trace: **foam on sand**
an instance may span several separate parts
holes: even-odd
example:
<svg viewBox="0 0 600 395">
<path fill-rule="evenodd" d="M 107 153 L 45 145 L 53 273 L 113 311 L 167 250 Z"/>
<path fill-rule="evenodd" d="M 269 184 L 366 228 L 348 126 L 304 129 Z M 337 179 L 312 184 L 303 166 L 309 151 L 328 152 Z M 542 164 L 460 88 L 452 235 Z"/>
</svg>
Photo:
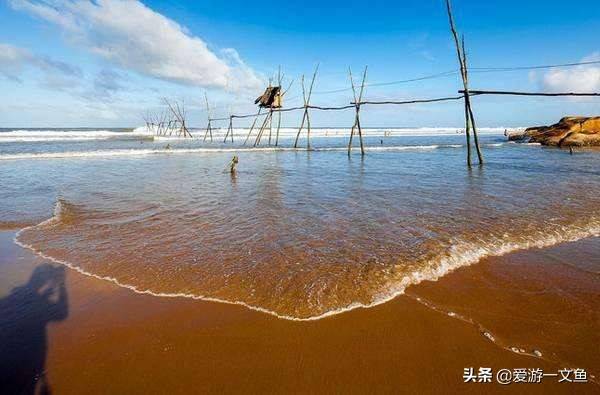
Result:
<svg viewBox="0 0 600 395">
<path fill-rule="evenodd" d="M 566 226 L 560 226 L 556 229 L 540 230 L 532 234 L 521 237 L 517 240 L 511 239 L 506 236 L 488 240 L 481 240 L 476 243 L 456 240 L 447 251 L 440 253 L 423 267 L 396 278 L 390 278 L 385 288 L 375 295 L 371 303 L 351 303 L 341 308 L 333 309 L 317 315 L 306 317 L 298 317 L 281 314 L 263 307 L 249 304 L 241 300 L 229 300 L 191 293 L 183 293 L 161 292 L 150 289 L 143 289 L 133 284 L 125 283 L 114 277 L 96 274 L 80 267 L 73 263 L 44 254 L 41 250 L 21 240 L 22 234 L 30 230 L 42 231 L 46 228 L 59 224 L 64 220 L 68 222 L 69 210 L 69 204 L 60 200 L 56 203 L 53 216 L 37 225 L 26 227 L 17 232 L 14 239 L 15 243 L 34 252 L 41 257 L 66 266 L 82 274 L 109 282 L 137 293 L 169 298 L 185 298 L 238 305 L 282 319 L 296 321 L 311 321 L 321 319 L 360 308 L 370 308 L 387 302 L 404 293 L 407 287 L 418 284 L 424 280 L 435 281 L 447 274 L 461 267 L 472 265 L 489 256 L 500 256 L 519 250 L 538 248 L 543 248 L 566 242 L 571 242 L 590 237 L 600 237 L 600 218 L 590 217 L 586 222 L 579 222 Z"/>
</svg>

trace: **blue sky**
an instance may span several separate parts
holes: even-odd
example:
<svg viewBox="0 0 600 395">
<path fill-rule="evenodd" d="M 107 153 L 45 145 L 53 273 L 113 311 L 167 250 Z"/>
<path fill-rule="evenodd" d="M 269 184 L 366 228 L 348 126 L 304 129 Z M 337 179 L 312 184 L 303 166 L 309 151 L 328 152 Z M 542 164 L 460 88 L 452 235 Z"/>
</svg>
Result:
<svg viewBox="0 0 600 395">
<path fill-rule="evenodd" d="M 317 63 L 321 64 L 312 104 L 346 105 L 351 99 L 351 90 L 330 94 L 320 93 L 349 87 L 347 72 L 349 65 L 358 76 L 365 65 L 369 66 L 368 82 L 374 83 L 409 79 L 457 69 L 457 63 L 442 0 L 387 2 L 332 1 L 326 2 L 296 1 L 268 4 L 245 1 L 133 1 L 107 0 L 91 2 L 87 0 L 0 0 L 0 114 L 0 127 L 80 126 L 105 127 L 141 125 L 143 112 L 160 110 L 162 97 L 185 100 L 192 125 L 205 125 L 204 92 L 209 95 L 215 116 L 255 111 L 252 100 L 281 65 L 286 80 L 295 79 L 286 101 L 288 105 L 301 104 L 299 78 L 302 73 L 309 75 Z M 453 0 L 458 29 L 465 34 L 470 64 L 474 67 L 509 67 L 600 60 L 600 2 L 591 0 L 567 2 L 529 1 L 481 1 Z M 476 118 L 481 126 L 522 126 L 553 122 L 566 114 L 600 115 L 600 100 L 480 97 L 475 99 Z M 600 91 L 600 63 L 584 66 L 548 70 L 484 73 L 471 73 L 471 88 L 547 91 Z M 464 122 L 459 102 L 415 106 L 367 107 L 362 113 L 364 126 L 461 126 Z M 418 82 L 366 88 L 365 98 L 373 100 L 423 98 L 453 95 L 461 85 L 457 75 Z M 312 117 L 315 126 L 344 126 L 353 124 L 352 112 L 314 113 Z M 284 125 L 298 125 L 300 114 L 285 114 Z"/>
</svg>

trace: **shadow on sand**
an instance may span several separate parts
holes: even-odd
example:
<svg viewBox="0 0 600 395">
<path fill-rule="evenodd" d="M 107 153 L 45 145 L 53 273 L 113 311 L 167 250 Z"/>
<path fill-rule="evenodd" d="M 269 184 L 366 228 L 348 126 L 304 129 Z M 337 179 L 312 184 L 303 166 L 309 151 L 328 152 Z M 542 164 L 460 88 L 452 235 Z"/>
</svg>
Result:
<svg viewBox="0 0 600 395">
<path fill-rule="evenodd" d="M 64 320 L 68 315 L 68 300 L 65 285 L 65 268 L 46 264 L 36 267 L 27 283 L 12 290 L 10 294 L 4 298 L 0 299 L 0 394 L 50 394 L 50 388 L 45 373 L 45 364 L 47 349 L 47 326 L 49 322 Z"/>
</svg>

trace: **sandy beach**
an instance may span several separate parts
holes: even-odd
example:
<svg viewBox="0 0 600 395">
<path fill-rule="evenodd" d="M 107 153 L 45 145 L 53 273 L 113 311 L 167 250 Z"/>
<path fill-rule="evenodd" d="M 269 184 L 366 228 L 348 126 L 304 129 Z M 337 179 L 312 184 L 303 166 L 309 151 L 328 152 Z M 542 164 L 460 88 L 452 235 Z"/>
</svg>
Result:
<svg viewBox="0 0 600 395">
<path fill-rule="evenodd" d="M 600 53 L 600 2 L 497 1 L 287 2 L 273 6 L 244 1 L 8 0 L 0 8 L 0 114 L 0 395 L 75 394 L 371 394 L 600 394 Z"/>
<path fill-rule="evenodd" d="M 426 282 L 408 289 L 407 294 L 377 307 L 357 310 L 312 322 L 295 322 L 279 319 L 241 307 L 179 298 L 162 298 L 138 294 L 70 270 L 65 271 L 68 316 L 46 321 L 47 341 L 42 345 L 24 324 L 19 336 L 32 348 L 22 355 L 48 354 L 39 374 L 45 373 L 44 383 L 56 394 L 97 393 L 216 393 L 244 391 L 248 393 L 366 392 L 387 393 L 409 392 L 436 393 L 451 391 L 467 392 L 598 393 L 600 288 L 597 262 L 600 240 L 595 238 L 542 250 L 524 251 L 486 260 L 472 266 L 459 269 L 436 282 Z M 463 369 L 469 367 L 489 367 L 493 369 L 540 368 L 546 373 L 555 373 L 563 367 L 584 368 L 588 373 L 588 383 L 558 383 L 557 377 L 545 377 L 541 384 L 463 383 Z M 33 269 L 50 263 L 13 244 L 14 232 L 6 231 L 1 233 L 0 293 L 5 299 L 13 288 L 27 283 Z M 11 306 L 13 321 L 2 325 L 17 325 L 32 314 L 27 305 Z M 3 375 L 19 364 L 19 356 L 2 352 Z M 519 354 L 518 348 L 531 355 L 537 349 L 543 357 Z"/>
</svg>

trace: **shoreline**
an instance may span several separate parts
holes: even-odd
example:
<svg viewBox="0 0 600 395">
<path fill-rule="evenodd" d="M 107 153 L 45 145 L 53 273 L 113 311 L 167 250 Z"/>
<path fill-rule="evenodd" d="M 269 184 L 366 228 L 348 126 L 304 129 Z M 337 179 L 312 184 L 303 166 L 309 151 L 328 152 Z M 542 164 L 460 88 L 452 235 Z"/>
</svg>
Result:
<svg viewBox="0 0 600 395">
<path fill-rule="evenodd" d="M 275 311 L 258 306 L 251 305 L 243 301 L 221 299 L 213 297 L 188 293 L 172 293 L 155 291 L 150 289 L 141 289 L 134 285 L 124 283 L 113 277 L 95 274 L 69 262 L 51 257 L 34 248 L 33 246 L 18 240 L 21 233 L 30 229 L 60 220 L 61 202 L 57 201 L 53 216 L 35 225 L 27 226 L 18 230 L 14 233 L 13 242 L 22 248 L 29 250 L 35 255 L 75 271 L 82 275 L 111 283 L 121 288 L 127 289 L 137 294 L 142 294 L 165 298 L 180 298 L 218 303 L 229 305 L 236 305 L 281 319 L 285 320 L 301 322 L 318 320 L 359 309 L 369 309 L 387 303 L 404 294 L 408 287 L 417 285 L 424 281 L 431 281 L 435 282 L 456 270 L 473 265 L 484 259 L 498 257 L 521 251 L 528 251 L 552 247 L 564 243 L 571 243 L 588 238 L 600 236 L 600 227 L 592 220 L 586 231 L 582 231 L 578 226 L 574 226 L 570 229 L 562 229 L 563 236 L 549 236 L 545 239 L 537 240 L 527 240 L 521 243 L 506 242 L 494 247 L 491 252 L 482 247 L 464 246 L 459 246 L 458 251 L 451 255 L 438 258 L 439 263 L 429 270 L 429 276 L 424 275 L 423 271 L 415 272 L 403 279 L 401 283 L 386 291 L 386 295 L 368 304 L 356 303 L 309 317 L 297 317 L 279 314 Z"/>
<path fill-rule="evenodd" d="M 468 304 L 480 299 L 491 290 L 472 292 L 475 286 L 484 286 L 490 278 L 508 276 L 514 284 L 518 279 L 505 270 L 525 263 L 527 273 L 538 273 L 542 282 L 549 276 L 540 270 L 535 260 L 550 261 L 547 257 L 590 253 L 593 258 L 600 245 L 598 237 L 535 251 L 522 251 L 484 260 L 476 265 L 460 268 L 435 282 L 429 281 L 408 288 L 407 294 L 376 307 L 355 310 L 316 321 L 304 322 L 286 321 L 238 306 L 194 300 L 160 298 L 136 294 L 112 284 L 82 275 L 74 271 L 67 271 L 66 289 L 69 293 L 70 313 L 66 320 L 48 325 L 48 357 L 46 363 L 50 385 L 60 393 L 74 393 L 87 389 L 139 392 L 166 387 L 177 393 L 203 389 L 210 392 L 244 386 L 251 392 L 288 390 L 294 392 L 337 390 L 391 392 L 400 388 L 423 392 L 434 392 L 449 388 L 478 392 L 485 389 L 505 390 L 498 385 L 484 387 L 462 383 L 462 369 L 469 366 L 490 366 L 496 368 L 539 367 L 549 371 L 561 367 L 550 351 L 533 344 L 526 350 L 531 352 L 534 346 L 542 349 L 543 358 L 510 351 L 510 343 L 525 349 L 528 337 L 519 344 L 506 335 L 506 327 L 518 327 L 512 319 L 503 317 L 491 321 L 486 311 L 469 309 Z M 9 248 L 15 232 L 1 232 L 0 244 L 6 252 L 0 256 L 0 269 L 9 283 L 0 288 L 4 295 L 25 280 L 31 270 L 45 260 L 15 245 Z M 594 383 L 562 385 L 549 381 L 525 387 L 513 385 L 514 390 L 524 389 L 549 393 L 565 393 L 575 389 L 592 393 L 600 388 Z M 581 366 L 597 377 L 598 356 L 588 355 L 596 343 L 593 333 L 587 332 L 585 344 L 577 346 L 575 354 L 561 359 L 579 359 L 595 366 Z M 585 275 L 597 279 L 598 273 L 572 269 L 560 263 L 566 274 L 587 273 L 577 281 L 591 299 L 591 313 L 598 316 L 597 285 L 586 283 Z M 545 303 L 530 312 L 534 316 L 553 304 Z M 502 283 L 498 292 L 509 294 L 514 291 Z M 497 304 L 488 306 L 491 311 L 501 311 L 504 307 Z M 557 341 L 551 336 L 538 344 L 552 344 Z M 552 303 L 559 303 L 562 295 L 552 295 Z M 588 327 L 598 330 L 598 323 L 592 319 Z M 494 338 L 494 342 L 481 331 L 485 327 Z M 565 334 L 559 331 L 557 336 L 564 341 Z M 458 316 L 471 318 L 472 322 L 461 320 Z M 426 377 L 440 378 L 439 383 Z"/>
</svg>

